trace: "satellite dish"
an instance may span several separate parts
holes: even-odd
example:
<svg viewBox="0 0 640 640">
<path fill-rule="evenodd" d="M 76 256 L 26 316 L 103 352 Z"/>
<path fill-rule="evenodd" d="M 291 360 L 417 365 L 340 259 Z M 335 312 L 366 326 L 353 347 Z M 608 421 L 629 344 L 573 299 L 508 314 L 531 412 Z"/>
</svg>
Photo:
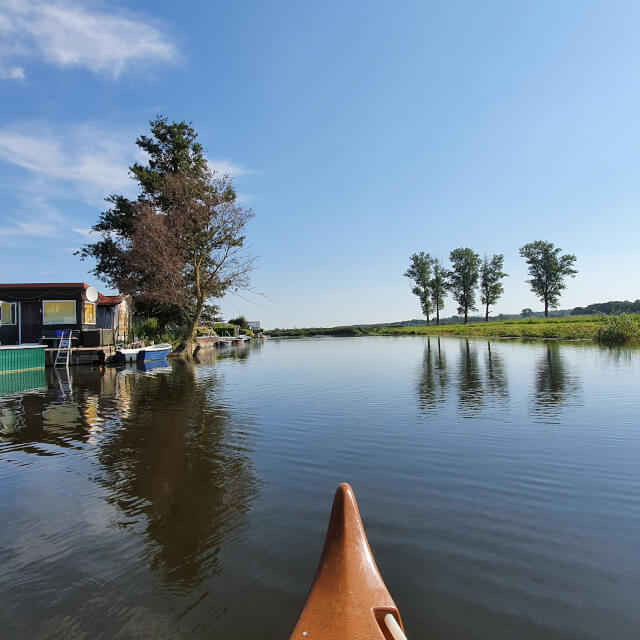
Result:
<svg viewBox="0 0 640 640">
<path fill-rule="evenodd" d="M 96 302 L 98 298 L 98 294 L 97 290 L 93 287 L 91 287 L 91 286 L 87 288 L 85 293 L 86 297 L 89 302 Z"/>
</svg>

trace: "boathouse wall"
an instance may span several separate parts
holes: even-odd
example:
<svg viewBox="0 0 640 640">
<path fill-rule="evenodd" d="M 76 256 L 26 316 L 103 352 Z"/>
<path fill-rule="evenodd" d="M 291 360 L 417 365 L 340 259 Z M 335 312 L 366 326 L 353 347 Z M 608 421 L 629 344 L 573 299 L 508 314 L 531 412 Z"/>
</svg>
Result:
<svg viewBox="0 0 640 640">
<path fill-rule="evenodd" d="M 9 305 L 15 305 L 13 309 L 4 315 L 13 322 L 3 322 L 0 326 L 0 344 L 7 345 L 38 343 L 42 338 L 55 336 L 57 331 L 75 330 L 79 333 L 97 329 L 97 310 L 94 305 L 93 322 L 85 322 L 85 305 L 96 304 L 87 300 L 85 292 L 89 286 L 83 283 L 55 283 L 51 284 L 8 285 L 0 284 L 0 301 Z M 73 321 L 60 322 L 47 320 L 44 310 L 44 302 L 55 303 L 74 302 Z"/>
</svg>

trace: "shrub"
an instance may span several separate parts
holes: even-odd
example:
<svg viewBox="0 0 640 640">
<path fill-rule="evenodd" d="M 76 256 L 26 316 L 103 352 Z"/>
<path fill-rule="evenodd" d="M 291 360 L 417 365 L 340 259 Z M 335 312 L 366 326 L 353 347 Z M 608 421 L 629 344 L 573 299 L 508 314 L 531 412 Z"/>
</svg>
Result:
<svg viewBox="0 0 640 640">
<path fill-rule="evenodd" d="M 216 333 L 220 335 L 224 335 L 227 334 L 231 335 L 235 335 L 237 325 L 229 323 L 225 324 L 226 323 L 214 323 L 213 328 Z"/>
<path fill-rule="evenodd" d="M 238 326 L 243 330 L 247 329 L 248 327 L 248 323 L 244 316 L 241 315 L 236 318 L 229 320 L 229 324 L 232 324 Z"/>
<path fill-rule="evenodd" d="M 133 333 L 135 337 L 146 341 L 155 339 L 155 336 L 158 332 L 158 320 L 154 316 L 133 324 Z"/>
<path fill-rule="evenodd" d="M 156 317 L 151 317 L 133 324 L 133 336 L 140 340 L 144 340 L 148 345 L 151 341 L 157 344 L 164 343 L 170 343 L 174 348 L 182 342 L 184 336 L 182 331 L 178 329 L 171 330 L 159 328 L 158 321 Z"/>
<path fill-rule="evenodd" d="M 640 329 L 638 321 L 638 317 L 627 313 L 622 313 L 613 315 L 607 316 L 602 324 L 598 329 L 594 337 L 595 341 L 601 344 L 614 345 L 622 345 L 640 338 Z"/>
</svg>

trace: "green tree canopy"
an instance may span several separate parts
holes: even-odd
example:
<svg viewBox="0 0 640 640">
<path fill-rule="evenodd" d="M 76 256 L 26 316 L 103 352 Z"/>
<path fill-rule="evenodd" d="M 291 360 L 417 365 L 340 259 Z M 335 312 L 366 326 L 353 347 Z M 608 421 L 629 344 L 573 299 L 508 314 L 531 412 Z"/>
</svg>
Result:
<svg viewBox="0 0 640 640">
<path fill-rule="evenodd" d="M 142 300 L 150 299 L 178 306 L 186 318 L 186 335 L 183 347 L 191 353 L 197 327 L 208 299 L 222 297 L 227 290 L 248 287 L 248 277 L 253 265 L 252 259 L 244 252 L 244 230 L 253 213 L 235 203 L 235 192 L 229 188 L 229 178 L 207 171 L 203 177 L 194 177 L 187 174 L 166 174 L 158 196 L 136 203 L 137 213 L 132 235 L 124 252 L 126 276 L 118 278 L 118 289 Z"/>
<path fill-rule="evenodd" d="M 486 254 L 480 265 L 480 282 L 481 304 L 485 306 L 485 321 L 488 321 L 489 313 L 489 308 L 496 303 L 504 291 L 501 280 L 509 275 L 503 272 L 503 266 L 504 258 L 503 254 L 494 254 L 490 259 Z"/>
<path fill-rule="evenodd" d="M 414 285 L 411 292 L 419 298 L 422 310 L 427 319 L 427 325 L 432 311 L 431 292 L 431 280 L 433 260 L 429 254 L 424 252 L 412 254 L 410 258 L 411 263 L 404 275 L 413 281 Z"/>
<path fill-rule="evenodd" d="M 549 308 L 557 308 L 561 292 L 566 288 L 565 280 L 567 276 L 574 277 L 577 272 L 573 267 L 577 256 L 570 254 L 561 255 L 561 249 L 556 247 L 553 243 L 539 240 L 525 245 L 519 249 L 520 254 L 526 261 L 528 265 L 528 271 L 531 278 L 527 281 L 531 287 L 531 291 L 544 302 L 545 317 L 549 316 Z"/>
<path fill-rule="evenodd" d="M 430 282 L 430 294 L 432 306 L 436 314 L 436 324 L 440 325 L 439 311 L 444 308 L 444 301 L 447 293 L 448 277 L 448 272 L 443 266 L 438 258 L 434 258 L 432 265 L 433 271 L 433 276 Z"/>
<path fill-rule="evenodd" d="M 96 262 L 92 274 L 113 288 L 118 288 L 119 281 L 128 275 L 126 254 L 128 250 L 139 210 L 138 204 L 153 199 L 157 202 L 161 197 L 163 179 L 168 175 L 179 174 L 202 178 L 207 168 L 202 147 L 197 141 L 197 134 L 190 123 L 183 122 L 170 122 L 161 115 L 150 121 L 150 136 L 142 135 L 136 141 L 137 146 L 148 156 L 148 165 L 143 165 L 137 162 L 130 167 L 130 175 L 138 184 L 140 192 L 136 200 L 131 200 L 122 195 L 111 195 L 106 198 L 109 208 L 102 212 L 97 222 L 91 229 L 99 235 L 99 239 L 83 247 L 79 252 L 81 259 L 93 258 Z M 174 306 L 176 322 L 180 320 L 180 311 Z M 145 304 L 151 304 L 148 299 Z"/>
<path fill-rule="evenodd" d="M 469 248 L 459 248 L 451 251 L 449 256 L 452 268 L 449 274 L 449 279 L 448 288 L 454 299 L 458 304 L 458 313 L 464 315 L 464 323 L 467 323 L 469 310 L 477 310 L 476 306 L 475 291 L 478 284 L 480 259 L 479 255 Z"/>
</svg>

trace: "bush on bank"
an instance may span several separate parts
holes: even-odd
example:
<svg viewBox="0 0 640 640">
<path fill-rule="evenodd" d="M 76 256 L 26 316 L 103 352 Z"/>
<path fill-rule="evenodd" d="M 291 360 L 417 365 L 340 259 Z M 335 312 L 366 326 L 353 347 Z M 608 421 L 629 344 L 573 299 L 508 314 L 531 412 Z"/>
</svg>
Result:
<svg viewBox="0 0 640 640">
<path fill-rule="evenodd" d="M 604 321 L 599 327 L 594 337 L 595 341 L 601 344 L 610 345 L 620 345 L 629 343 L 640 339 L 640 325 L 638 316 L 627 313 L 623 313 L 607 316 Z"/>
<path fill-rule="evenodd" d="M 148 344 L 152 342 L 156 344 L 165 343 L 170 343 L 174 349 L 182 342 L 184 335 L 184 330 L 177 328 L 168 328 L 160 329 L 157 318 L 151 317 L 133 324 L 132 331 L 133 335 L 132 338 L 138 340 L 143 340 Z"/>
</svg>

